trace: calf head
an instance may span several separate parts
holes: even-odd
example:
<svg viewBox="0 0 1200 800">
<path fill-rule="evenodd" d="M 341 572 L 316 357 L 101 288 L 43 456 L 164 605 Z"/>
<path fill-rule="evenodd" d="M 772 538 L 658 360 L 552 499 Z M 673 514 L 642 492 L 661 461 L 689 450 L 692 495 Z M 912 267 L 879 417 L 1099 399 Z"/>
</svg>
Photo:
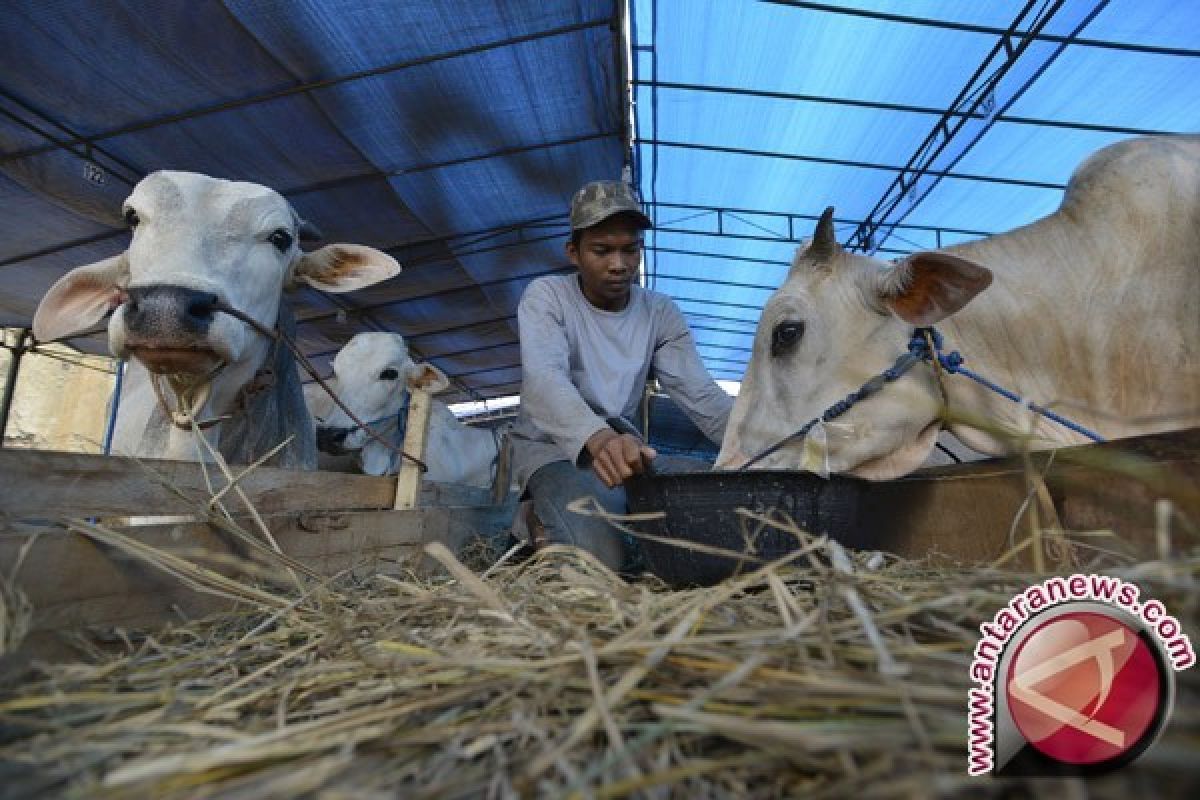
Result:
<svg viewBox="0 0 1200 800">
<path fill-rule="evenodd" d="M 307 254 L 300 249 L 299 241 L 316 237 L 316 231 L 301 220 L 285 198 L 269 188 L 251 183 L 224 181 L 190 172 L 154 172 L 137 184 L 124 205 L 124 215 L 133 235 L 127 251 L 99 262 L 74 269 L 53 285 L 39 304 L 33 323 L 35 338 L 44 341 L 82 332 L 113 311 L 108 327 L 110 349 L 116 357 L 138 359 L 149 371 L 194 384 L 206 381 L 219 367 L 262 361 L 267 344 L 244 322 L 219 310 L 219 303 L 235 308 L 269 329 L 275 326 L 283 289 L 299 281 L 327 291 L 344 293 L 396 275 L 401 267 L 385 253 L 359 245 L 333 244 Z"/>
<path fill-rule="evenodd" d="M 916 253 L 895 264 L 845 252 L 835 241 L 831 208 L 820 218 L 813 241 L 797 252 L 786 280 L 765 305 L 755 336 L 753 351 L 717 462 L 717 467 L 736 468 L 800 428 L 894 363 L 905 351 L 914 328 L 935 324 L 964 305 L 992 282 L 989 270 L 945 252 Z M 942 400 L 927 367 L 920 365 L 830 422 L 817 426 L 805 439 L 797 439 L 752 465 L 756 468 L 799 468 L 821 473 L 848 473 L 879 481 L 903 475 L 921 464 L 935 445 Z"/>
<path fill-rule="evenodd" d="M 335 357 L 333 364 L 334 377 L 328 384 L 355 416 L 389 441 L 403 421 L 399 419 L 408 390 L 423 389 L 435 394 L 449 387 L 449 379 L 436 367 L 427 363 L 414 363 L 401 335 L 387 333 L 361 333 L 352 338 Z M 370 443 L 368 434 L 345 411 L 314 396 L 325 408 L 325 416 L 317 421 L 317 445 L 322 451 L 333 454 L 363 449 Z M 364 471 L 370 474 L 384 474 L 392 455 L 378 447 L 364 450 Z"/>
</svg>

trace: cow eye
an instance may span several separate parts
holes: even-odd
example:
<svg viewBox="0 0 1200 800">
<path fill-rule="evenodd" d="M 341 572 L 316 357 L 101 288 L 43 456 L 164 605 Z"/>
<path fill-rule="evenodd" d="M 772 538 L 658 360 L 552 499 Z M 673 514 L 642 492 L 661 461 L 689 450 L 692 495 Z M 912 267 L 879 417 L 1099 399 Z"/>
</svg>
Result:
<svg viewBox="0 0 1200 800">
<path fill-rule="evenodd" d="M 785 321 L 777 324 L 773 330 L 771 344 L 771 352 L 773 356 L 779 356 L 791 350 L 802 338 L 804 331 L 804 321 Z"/>
<path fill-rule="evenodd" d="M 282 228 L 276 230 L 269 235 L 268 241 L 272 244 L 282 253 L 286 253 L 292 244 L 293 238 L 290 232 Z"/>
<path fill-rule="evenodd" d="M 131 208 L 127 208 L 124 212 L 124 220 L 127 226 L 132 229 L 136 227 L 140 221 L 137 212 Z"/>
<path fill-rule="evenodd" d="M 380 380 L 392 381 L 397 379 L 399 374 L 397 370 L 393 368 L 385 368 L 379 375 Z"/>
</svg>

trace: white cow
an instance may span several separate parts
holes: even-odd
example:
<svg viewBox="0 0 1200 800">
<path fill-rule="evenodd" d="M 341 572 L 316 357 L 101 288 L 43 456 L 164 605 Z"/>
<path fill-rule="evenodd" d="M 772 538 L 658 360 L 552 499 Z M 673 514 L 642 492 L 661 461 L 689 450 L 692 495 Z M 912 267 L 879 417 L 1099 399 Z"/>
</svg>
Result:
<svg viewBox="0 0 1200 800">
<path fill-rule="evenodd" d="M 786 281 L 764 306 L 749 363 L 716 466 L 738 467 L 805 424 L 890 365 L 904 352 L 915 327 L 938 324 L 947 349 L 959 350 L 972 370 L 1111 438 L 1200 424 L 1200 135 L 1127 140 L 1097 152 L 1074 172 L 1059 210 L 1040 220 L 1011 232 L 943 250 L 913 254 L 895 265 L 843 251 L 834 240 L 830 209 L 819 223 L 814 240 L 798 253 Z M 839 417 L 754 464 L 756 468 L 799 468 L 887 479 L 907 473 L 925 461 L 943 424 L 973 450 L 997 455 L 1012 451 L 1014 441 L 997 430 L 1025 431 L 1029 412 L 960 375 L 944 375 L 945 407 L 932 367 L 924 362 Z M 1044 417 L 1037 419 L 1035 447 L 1054 447 L 1088 440 Z"/>
<path fill-rule="evenodd" d="M 291 353 L 219 306 L 238 310 L 267 328 L 292 333 L 292 320 L 281 293 L 299 281 L 332 293 L 354 290 L 394 276 L 401 270 L 395 260 L 374 248 L 336 243 L 305 254 L 298 243 L 315 235 L 280 194 L 264 186 L 181 172 L 154 172 L 138 183 L 125 203 L 124 214 L 133 231 L 130 247 L 119 255 L 71 271 L 51 287 L 36 310 L 33 333 L 42 342 L 83 331 L 114 310 L 107 329 L 112 354 L 131 361 L 114 436 L 115 453 L 203 461 L 206 455 L 192 436 L 190 420 L 206 426 L 206 435 L 232 463 L 250 463 L 290 436 L 295 439 L 272 463 L 299 468 L 315 468 L 316 448 Z"/>
<path fill-rule="evenodd" d="M 398 448 L 401 444 L 408 388 L 421 388 L 435 394 L 449 387 L 449 380 L 436 366 L 412 361 L 402 335 L 386 333 L 361 333 L 352 338 L 335 357 L 333 364 L 334 377 L 327 383 L 350 410 L 377 434 Z M 466 425 L 459 421 L 444 403 L 433 400 L 426 448 L 427 480 L 490 488 L 496 471 L 501 437 L 484 428 Z M 358 450 L 363 472 L 376 476 L 398 472 L 402 456 L 369 436 L 344 411 L 325 398 L 322 391 L 305 388 L 314 416 L 318 416 L 317 439 L 321 451 L 334 454 Z"/>
</svg>

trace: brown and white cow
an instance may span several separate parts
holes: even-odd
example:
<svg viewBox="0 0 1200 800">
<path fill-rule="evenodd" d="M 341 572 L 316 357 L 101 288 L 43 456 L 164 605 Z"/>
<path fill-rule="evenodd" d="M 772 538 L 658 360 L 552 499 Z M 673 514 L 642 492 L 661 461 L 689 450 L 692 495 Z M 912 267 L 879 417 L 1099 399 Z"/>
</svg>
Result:
<svg viewBox="0 0 1200 800">
<path fill-rule="evenodd" d="M 123 209 L 134 234 L 128 249 L 116 256 L 72 270 L 51 287 L 39 305 L 33 323 L 35 338 L 44 341 L 83 331 L 113 311 L 108 327 L 110 351 L 131 362 L 114 435 L 115 453 L 185 460 L 207 460 L 190 428 L 191 419 L 208 426 L 205 435 L 233 463 L 251 462 L 290 436 L 296 437 L 272 462 L 284 466 L 314 469 L 317 453 L 292 354 L 219 306 L 231 307 L 268 329 L 292 330 L 291 316 L 282 298 L 284 289 L 300 281 L 329 292 L 348 292 L 394 276 L 401 268 L 393 258 L 373 248 L 349 244 L 332 244 L 306 254 L 298 244 L 313 232 L 280 194 L 262 185 L 221 180 L 193 173 L 159 171 L 137 183 Z"/>
<path fill-rule="evenodd" d="M 937 325 L 948 349 L 959 350 L 973 370 L 1110 438 L 1200 424 L 1200 135 L 1129 139 L 1096 152 L 1074 172 L 1059 210 L 1030 225 L 968 244 L 912 255 L 894 264 L 847 252 L 836 245 L 829 210 L 811 244 L 797 253 L 787 279 L 764 306 L 747 369 L 716 466 L 734 469 L 797 429 L 892 364 L 903 353 L 915 327 Z M 1001 431 L 1024 432 L 1030 412 L 961 376 L 944 376 L 945 406 L 932 368 L 924 363 L 800 441 L 793 441 L 753 467 L 798 468 L 888 480 L 922 465 L 944 426 L 971 448 L 989 455 L 1011 452 L 1014 440 Z M 1036 447 L 1053 447 L 1086 441 L 1085 437 L 1044 418 L 1036 420 Z"/>
</svg>

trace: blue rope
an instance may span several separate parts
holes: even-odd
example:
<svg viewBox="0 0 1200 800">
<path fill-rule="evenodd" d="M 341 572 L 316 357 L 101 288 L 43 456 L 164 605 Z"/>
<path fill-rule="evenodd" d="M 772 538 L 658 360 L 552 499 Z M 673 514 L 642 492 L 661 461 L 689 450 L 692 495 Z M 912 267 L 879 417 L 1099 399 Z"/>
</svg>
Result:
<svg viewBox="0 0 1200 800">
<path fill-rule="evenodd" d="M 902 376 L 917 363 L 936 360 L 949 374 L 960 374 L 1016 403 L 1024 403 L 1023 398 L 962 366 L 965 358 L 957 351 L 942 353 L 943 340 L 941 334 L 933 327 L 916 329 L 909 340 L 907 352 L 898 357 L 891 367 L 871 378 L 860 387 L 829 407 L 819 416 L 809 421 L 799 429 L 757 454 L 737 469 L 745 470 L 762 459 L 776 452 L 792 440 L 805 437 L 817 423 L 838 418 L 855 405 Z M 1097 442 L 1106 441 L 1100 435 L 1038 404 L 1027 403 L 1031 410 Z M 925 334 L 933 343 L 932 353 Z"/>
<path fill-rule="evenodd" d="M 755 463 L 777 451 L 792 440 L 805 437 L 818 422 L 833 420 L 843 414 L 855 405 L 880 390 L 889 383 L 895 381 L 923 359 L 921 355 L 914 351 L 914 343 L 917 337 L 914 335 L 907 352 L 898 357 L 891 367 L 871 378 L 860 387 L 829 407 L 818 417 L 812 419 L 799 429 L 756 455 L 737 469 L 745 470 Z"/>
<path fill-rule="evenodd" d="M 106 422 L 103 444 L 103 455 L 110 455 L 121 397 L 125 367 L 125 360 L 117 360 L 116 365 L 116 375 L 109 416 Z"/>
<path fill-rule="evenodd" d="M 942 353 L 943 338 L 937 330 L 932 327 L 917 329 L 910 341 L 909 348 L 910 352 L 919 353 L 923 360 L 931 361 L 935 357 L 940 365 L 950 374 L 960 374 L 1015 403 L 1027 405 L 1032 411 L 1097 442 L 1106 441 L 1103 437 L 1093 431 L 1054 412 L 1048 408 L 1032 402 L 1027 403 L 1020 395 L 997 384 L 963 366 L 965 358 L 957 351 Z M 924 335 L 928 331 L 934 348 L 934 353 L 929 353 L 929 346 Z"/>
<path fill-rule="evenodd" d="M 393 470 L 397 468 L 398 450 L 402 448 L 406 431 L 410 397 L 410 393 L 405 389 L 403 401 L 395 416 L 396 426 L 393 443 L 395 448 L 389 458 L 389 466 L 387 474 L 391 474 Z M 381 420 L 377 420 L 367 424 L 371 425 Z"/>
</svg>

